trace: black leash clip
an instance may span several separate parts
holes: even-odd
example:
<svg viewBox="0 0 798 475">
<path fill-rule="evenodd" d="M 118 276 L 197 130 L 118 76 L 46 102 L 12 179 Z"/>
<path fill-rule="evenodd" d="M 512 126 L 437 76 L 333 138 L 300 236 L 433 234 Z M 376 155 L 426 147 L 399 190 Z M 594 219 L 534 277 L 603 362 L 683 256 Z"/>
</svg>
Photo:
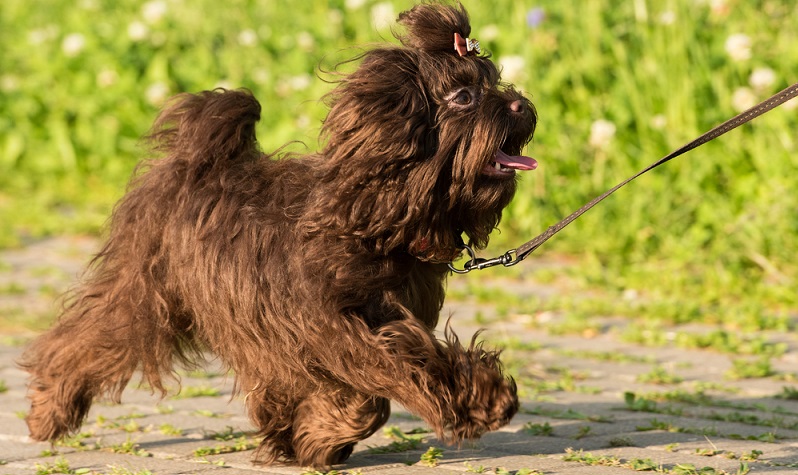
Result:
<svg viewBox="0 0 798 475">
<path fill-rule="evenodd" d="M 448 266 L 452 272 L 459 274 L 466 274 L 474 270 L 480 270 L 499 265 L 510 267 L 521 261 L 514 258 L 515 249 L 509 250 L 502 255 L 491 259 L 478 258 L 474 250 L 469 246 L 465 244 L 462 244 L 462 248 L 467 252 L 470 258 L 464 265 L 463 269 L 459 269 L 454 266 L 453 263 L 448 263 Z"/>
</svg>

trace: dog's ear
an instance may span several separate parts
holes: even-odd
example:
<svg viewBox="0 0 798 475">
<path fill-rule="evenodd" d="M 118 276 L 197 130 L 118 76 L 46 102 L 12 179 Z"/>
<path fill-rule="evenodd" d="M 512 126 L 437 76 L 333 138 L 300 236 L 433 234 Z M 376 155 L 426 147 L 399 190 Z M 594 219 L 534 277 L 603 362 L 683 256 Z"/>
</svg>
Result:
<svg viewBox="0 0 798 475">
<path fill-rule="evenodd" d="M 331 108 L 324 122 L 323 131 L 328 143 L 324 155 L 333 162 L 341 160 L 349 162 L 354 158 L 372 163 L 360 163 L 352 166 L 371 168 L 377 174 L 386 172 L 385 167 L 400 166 L 409 159 L 429 157 L 436 144 L 429 133 L 433 118 L 433 113 L 419 69 L 418 54 L 408 49 L 390 47 L 372 50 L 365 54 L 358 69 L 341 80 L 335 90 L 326 97 Z"/>
<path fill-rule="evenodd" d="M 317 205 L 307 216 L 303 225 L 308 233 L 321 232 L 356 237 L 376 252 L 385 254 L 396 249 L 416 249 L 428 259 L 451 260 L 456 248 L 450 224 L 430 223 L 429 219 L 448 220 L 447 213 L 430 213 L 430 209 L 437 209 L 447 188 L 436 186 L 449 162 L 444 154 L 436 154 L 439 139 L 434 132 L 435 104 L 423 82 L 424 76 L 420 70 L 423 53 L 413 49 L 390 46 L 372 50 L 364 54 L 357 70 L 342 78 L 335 89 L 326 97 L 331 109 L 322 127 L 326 145 L 321 155 L 325 158 L 319 188 L 325 190 Z M 447 230 L 440 236 L 434 233 L 439 230 Z"/>
<path fill-rule="evenodd" d="M 468 14 L 461 3 L 455 5 L 433 4 L 421 4 L 399 15 L 398 23 L 408 29 L 405 35 L 397 34 L 397 38 L 407 47 L 421 50 L 430 53 L 441 53 L 458 54 L 455 45 L 455 35 L 465 39 L 470 35 L 471 29 Z"/>
</svg>

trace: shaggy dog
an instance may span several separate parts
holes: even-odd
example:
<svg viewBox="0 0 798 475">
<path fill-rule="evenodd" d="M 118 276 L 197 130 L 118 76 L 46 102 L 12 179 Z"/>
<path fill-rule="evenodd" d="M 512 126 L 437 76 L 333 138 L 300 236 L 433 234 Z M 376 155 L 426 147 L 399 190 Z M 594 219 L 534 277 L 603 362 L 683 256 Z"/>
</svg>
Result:
<svg viewBox="0 0 798 475">
<path fill-rule="evenodd" d="M 235 373 L 236 391 L 246 395 L 247 411 L 263 439 L 254 459 L 262 463 L 283 461 L 318 467 L 345 462 L 357 442 L 373 434 L 388 419 L 392 399 L 425 420 L 445 442 L 456 443 L 507 425 L 519 407 L 515 383 L 503 374 L 498 354 L 472 341 L 466 348 L 447 329 L 443 341 L 433 336 L 444 298 L 447 263 L 459 255 L 463 233 L 475 247 L 484 247 L 516 189 L 516 170 L 536 168 L 535 160 L 518 155 L 533 135 L 537 117 L 531 103 L 509 85 L 501 83 L 499 71 L 470 38 L 469 17 L 461 5 L 423 4 L 399 15 L 401 45 L 378 47 L 363 54 L 357 70 L 342 78 L 329 97 L 330 110 L 323 126 L 323 151 L 311 155 L 280 158 L 259 152 L 254 133 L 261 107 L 249 92 L 219 90 L 178 96 L 160 115 L 149 137 L 158 158 L 142 165 L 112 215 L 108 239 L 66 305 L 57 325 L 34 341 L 19 364 L 31 374 L 27 422 L 33 440 L 54 440 L 79 429 L 94 399 L 105 395 L 116 402 L 136 371 L 162 396 L 176 364 L 197 365 L 209 351 Z"/>
</svg>

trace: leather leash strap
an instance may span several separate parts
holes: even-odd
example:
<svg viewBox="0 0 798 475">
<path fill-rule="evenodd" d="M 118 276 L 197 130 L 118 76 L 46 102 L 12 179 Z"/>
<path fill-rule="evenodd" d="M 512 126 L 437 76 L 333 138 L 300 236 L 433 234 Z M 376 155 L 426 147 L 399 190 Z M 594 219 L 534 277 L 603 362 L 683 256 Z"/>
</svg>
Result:
<svg viewBox="0 0 798 475">
<path fill-rule="evenodd" d="M 507 267 L 517 264 L 565 227 L 587 211 L 628 183 L 649 171 L 742 125 L 777 107 L 798 95 L 798 82 L 775 94 L 766 100 L 713 128 L 699 137 L 667 155 L 636 174 L 628 178 L 586 204 L 556 224 L 549 227 L 546 231 L 515 249 L 511 250 L 500 256 L 492 259 L 478 259 L 471 247 L 463 246 L 471 258 L 465 265 L 463 269 L 457 269 L 449 263 L 450 270 L 460 274 L 501 264 Z"/>
</svg>

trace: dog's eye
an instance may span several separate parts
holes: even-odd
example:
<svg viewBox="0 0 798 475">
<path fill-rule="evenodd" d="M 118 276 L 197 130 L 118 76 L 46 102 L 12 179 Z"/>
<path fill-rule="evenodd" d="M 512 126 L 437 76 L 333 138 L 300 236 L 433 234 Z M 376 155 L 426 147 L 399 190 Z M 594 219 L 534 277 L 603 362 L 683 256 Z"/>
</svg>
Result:
<svg viewBox="0 0 798 475">
<path fill-rule="evenodd" d="M 449 103 L 457 107 L 467 107 L 471 106 L 476 103 L 478 99 L 476 93 L 472 89 L 468 88 L 463 88 L 451 94 L 448 98 Z"/>
<path fill-rule="evenodd" d="M 458 105 L 465 106 L 470 105 L 473 101 L 472 93 L 468 90 L 460 90 L 455 96 L 452 100 L 452 102 Z"/>
</svg>

